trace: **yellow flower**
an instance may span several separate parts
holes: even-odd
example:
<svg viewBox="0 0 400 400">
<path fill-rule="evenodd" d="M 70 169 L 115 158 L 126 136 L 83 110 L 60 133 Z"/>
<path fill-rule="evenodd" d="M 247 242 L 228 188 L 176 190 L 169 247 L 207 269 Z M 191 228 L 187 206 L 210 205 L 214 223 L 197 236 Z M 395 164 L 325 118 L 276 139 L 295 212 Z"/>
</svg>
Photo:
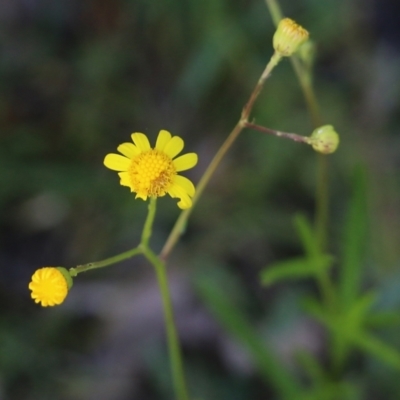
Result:
<svg viewBox="0 0 400 400">
<path fill-rule="evenodd" d="M 298 48 L 298 47 L 308 39 L 309 35 L 308 31 L 303 28 L 290 18 L 283 18 L 279 23 L 276 31 L 273 37 L 273 46 L 276 52 L 282 56 L 291 56 Z"/>
<path fill-rule="evenodd" d="M 29 284 L 29 289 L 32 291 L 31 296 L 36 303 L 41 303 L 42 307 L 59 305 L 64 301 L 72 284 L 72 279 L 66 269 L 61 267 L 56 268 L 54 267 L 45 267 L 37 270 L 33 275 Z"/>
<path fill-rule="evenodd" d="M 104 165 L 111 170 L 119 171 L 120 181 L 121 185 L 129 187 L 131 191 L 136 193 L 136 197 L 145 200 L 149 197 L 161 197 L 168 193 L 171 197 L 180 199 L 177 206 L 182 209 L 186 209 L 192 206 L 192 198 L 195 193 L 195 188 L 192 182 L 185 177 L 178 175 L 178 172 L 190 169 L 196 165 L 198 160 L 197 154 L 193 153 L 189 153 L 175 158 L 182 150 L 184 146 L 183 140 L 177 136 L 172 136 L 167 130 L 160 130 L 156 143 L 155 148 L 151 148 L 148 138 L 142 133 L 133 133 L 131 136 L 133 143 L 123 143 L 116 149 L 123 155 L 113 154 L 107 154 L 104 160 Z"/>
</svg>

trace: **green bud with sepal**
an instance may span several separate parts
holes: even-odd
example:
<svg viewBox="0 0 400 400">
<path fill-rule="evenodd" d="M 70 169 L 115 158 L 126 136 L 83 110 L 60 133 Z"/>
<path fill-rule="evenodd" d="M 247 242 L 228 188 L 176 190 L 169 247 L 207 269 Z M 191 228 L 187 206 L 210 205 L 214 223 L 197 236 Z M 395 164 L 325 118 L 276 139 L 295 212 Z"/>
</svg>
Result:
<svg viewBox="0 0 400 400">
<path fill-rule="evenodd" d="M 309 143 L 313 148 L 316 151 L 323 154 L 330 154 L 336 151 L 339 145 L 340 140 L 338 134 L 332 125 L 325 125 L 315 129 L 309 138 Z"/>
</svg>

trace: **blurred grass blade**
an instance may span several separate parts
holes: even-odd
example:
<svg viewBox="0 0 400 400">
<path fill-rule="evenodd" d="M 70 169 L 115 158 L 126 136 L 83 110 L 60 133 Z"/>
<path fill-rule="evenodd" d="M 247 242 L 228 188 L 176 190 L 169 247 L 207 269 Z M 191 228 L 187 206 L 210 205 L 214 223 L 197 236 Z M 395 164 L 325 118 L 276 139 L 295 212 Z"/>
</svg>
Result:
<svg viewBox="0 0 400 400">
<path fill-rule="evenodd" d="M 343 260 L 341 265 L 340 282 L 341 299 L 343 305 L 349 305 L 357 298 L 362 274 L 361 268 L 365 253 L 367 222 L 366 182 L 366 177 L 365 170 L 360 167 L 355 170 L 354 189 L 349 208 L 345 228 L 344 237 Z"/>
<path fill-rule="evenodd" d="M 312 228 L 310 224 L 305 216 L 301 214 L 297 214 L 294 219 L 295 225 L 306 253 L 310 258 L 317 258 L 320 254 L 318 246 L 318 242 Z"/>
<path fill-rule="evenodd" d="M 389 365 L 400 371 L 400 353 L 395 348 L 388 345 L 373 336 L 363 332 L 353 338 L 355 339 L 353 342 L 358 348 L 367 353 L 379 359 Z"/>
<path fill-rule="evenodd" d="M 383 327 L 399 325 L 400 323 L 400 315 L 396 312 L 378 312 L 380 313 L 376 313 L 368 315 L 365 319 L 365 324 L 366 326 L 375 328 L 379 327 Z"/>
<path fill-rule="evenodd" d="M 295 378 L 288 373 L 280 363 L 275 359 L 275 355 L 267 348 L 264 342 L 254 330 L 250 323 L 242 313 L 228 301 L 227 297 L 223 294 L 220 287 L 217 287 L 215 283 L 204 275 L 197 278 L 196 283 L 198 291 L 208 307 L 227 330 L 246 347 L 258 368 L 260 373 L 268 384 L 279 394 L 279 398 L 291 400 L 296 399 L 301 390 Z"/>
<path fill-rule="evenodd" d="M 348 309 L 343 311 L 345 318 L 348 322 L 348 327 L 352 326 L 355 329 L 360 329 L 363 325 L 367 315 L 371 308 L 374 302 L 376 301 L 377 295 L 375 291 L 369 291 L 357 299 L 355 301 Z"/>
<path fill-rule="evenodd" d="M 322 304 L 316 299 L 312 297 L 308 296 L 303 299 L 302 304 L 305 311 L 315 318 L 320 322 L 330 329 L 334 331 L 336 324 L 336 320 L 333 315 L 327 313 Z"/>
<path fill-rule="evenodd" d="M 332 263 L 332 257 L 327 255 L 322 255 L 311 261 L 309 258 L 302 257 L 286 260 L 272 264 L 262 270 L 260 275 L 262 285 L 271 285 L 280 281 L 293 279 L 297 279 L 311 277 L 316 275 L 320 269 L 324 269 L 329 268 Z"/>
<path fill-rule="evenodd" d="M 304 350 L 300 350 L 296 355 L 296 359 L 302 368 L 305 372 L 312 383 L 313 386 L 321 386 L 325 382 L 326 378 L 325 372 L 322 367 L 314 356 L 314 355 Z"/>
<path fill-rule="evenodd" d="M 361 398 L 358 387 L 352 384 L 345 382 L 326 382 L 325 384 L 302 395 L 300 399 L 305 400 L 360 400 Z"/>
</svg>

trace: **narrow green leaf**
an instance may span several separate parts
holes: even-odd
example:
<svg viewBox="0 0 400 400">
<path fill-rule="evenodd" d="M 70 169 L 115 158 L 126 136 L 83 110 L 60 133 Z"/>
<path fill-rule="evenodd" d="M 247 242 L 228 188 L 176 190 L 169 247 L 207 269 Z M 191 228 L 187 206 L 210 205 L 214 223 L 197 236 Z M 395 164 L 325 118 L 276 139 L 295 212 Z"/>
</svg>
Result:
<svg viewBox="0 0 400 400">
<path fill-rule="evenodd" d="M 326 379 L 326 375 L 323 369 L 318 361 L 314 356 L 314 355 L 306 351 L 302 350 L 296 354 L 296 358 L 298 362 L 302 368 L 306 373 L 311 381 L 313 386 L 319 386 L 323 384 Z"/>
<path fill-rule="evenodd" d="M 312 261 L 304 257 L 294 258 L 275 263 L 262 270 L 260 275 L 262 285 L 270 285 L 283 280 L 297 279 L 310 277 L 316 275 L 320 269 L 324 269 L 329 268 L 332 263 L 332 257 L 327 255 L 321 255 Z"/>
<path fill-rule="evenodd" d="M 228 331 L 246 347 L 264 378 L 269 385 L 273 386 L 277 393 L 284 399 L 292 400 L 297 396 L 301 389 L 298 383 L 294 377 L 286 371 L 284 367 L 275 359 L 275 355 L 268 349 L 265 343 L 254 330 L 250 323 L 240 310 L 229 302 L 226 296 L 221 291 L 221 287 L 217 287 L 214 281 L 203 275 L 196 279 L 196 285 L 201 297 L 216 317 Z"/>
<path fill-rule="evenodd" d="M 321 304 L 314 298 L 309 296 L 305 298 L 302 302 L 303 307 L 305 311 L 315 318 L 327 327 L 334 330 L 336 325 L 337 320 L 333 318 L 332 314 L 327 313 Z"/>
<path fill-rule="evenodd" d="M 301 396 L 300 400 L 356 400 L 360 399 L 360 394 L 358 388 L 352 384 L 345 382 L 325 382 L 322 386 L 312 389 L 306 393 Z"/>
<path fill-rule="evenodd" d="M 356 300 L 353 304 L 351 308 L 347 310 L 345 319 L 348 321 L 347 325 L 355 326 L 355 329 L 360 329 L 363 324 L 366 317 L 374 302 L 376 301 L 377 295 L 375 291 L 371 291 L 366 293 Z"/>
<path fill-rule="evenodd" d="M 310 224 L 305 216 L 301 214 L 297 214 L 294 219 L 295 225 L 301 240 L 306 253 L 310 258 L 314 258 L 319 256 L 320 252 L 318 246 L 318 242 L 312 228 Z"/>
<path fill-rule="evenodd" d="M 350 202 L 344 234 L 343 261 L 341 265 L 340 282 L 341 299 L 343 305 L 352 303 L 357 297 L 359 291 L 362 273 L 362 263 L 365 255 L 366 245 L 367 217 L 368 218 L 367 208 L 366 177 L 365 171 L 361 167 L 356 170 L 354 181 L 354 191 Z"/>
<path fill-rule="evenodd" d="M 365 324 L 366 326 L 375 328 L 379 327 L 383 327 L 399 325 L 400 323 L 400 317 L 399 313 L 395 312 L 379 312 L 368 315 L 365 319 Z"/>
<path fill-rule="evenodd" d="M 391 366 L 399 370 L 400 370 L 400 354 L 397 349 L 386 344 L 381 341 L 373 336 L 365 332 L 363 332 L 353 338 L 353 342 L 358 348 L 371 355 L 377 358 Z"/>
</svg>

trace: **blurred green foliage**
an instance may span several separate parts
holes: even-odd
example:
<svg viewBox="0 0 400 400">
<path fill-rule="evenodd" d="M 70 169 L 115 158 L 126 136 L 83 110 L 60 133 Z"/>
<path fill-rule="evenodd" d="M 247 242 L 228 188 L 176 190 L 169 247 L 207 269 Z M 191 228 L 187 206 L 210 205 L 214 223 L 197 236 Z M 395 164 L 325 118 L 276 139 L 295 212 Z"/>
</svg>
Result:
<svg viewBox="0 0 400 400">
<path fill-rule="evenodd" d="M 144 132 L 154 139 L 161 128 L 185 138 L 185 149 L 199 153 L 200 163 L 188 176 L 196 183 L 210 160 L 239 117 L 241 109 L 272 53 L 273 24 L 263 0 L 171 0 L 157 3 L 143 0 L 25 1 L 0 3 L 1 36 L 0 81 L 0 398 L 15 400 L 163 399 L 172 398 L 162 324 L 152 270 L 140 259 L 79 278 L 64 306 L 52 310 L 40 309 L 29 299 L 27 284 L 33 271 L 44 264 L 72 266 L 108 256 L 136 245 L 145 216 L 146 204 L 134 198 L 102 164 L 103 157 L 135 131 Z M 307 146 L 245 130 L 216 174 L 189 221 L 186 233 L 170 260 L 171 284 L 193 398 L 249 400 L 292 398 L 323 400 L 398 399 L 400 276 L 399 272 L 400 188 L 397 172 L 400 151 L 398 110 L 400 103 L 398 85 L 399 49 L 385 21 L 393 13 L 389 1 L 375 2 L 303 0 L 299 2 L 281 1 L 283 12 L 307 28 L 316 44 L 314 83 L 325 123 L 333 124 L 341 136 L 340 149 L 329 158 L 331 200 L 329 254 L 315 254 L 310 224 L 315 206 L 316 156 Z M 282 62 L 267 82 L 252 114 L 258 124 L 307 136 L 313 130 L 300 88 L 289 62 Z M 155 248 L 161 248 L 179 212 L 174 200 L 162 199 L 152 240 Z M 333 274 L 340 302 L 336 314 L 326 312 L 313 277 L 322 270 Z M 294 216 L 301 213 L 305 217 L 293 228 Z M 260 287 L 260 271 L 268 287 Z"/>
</svg>

